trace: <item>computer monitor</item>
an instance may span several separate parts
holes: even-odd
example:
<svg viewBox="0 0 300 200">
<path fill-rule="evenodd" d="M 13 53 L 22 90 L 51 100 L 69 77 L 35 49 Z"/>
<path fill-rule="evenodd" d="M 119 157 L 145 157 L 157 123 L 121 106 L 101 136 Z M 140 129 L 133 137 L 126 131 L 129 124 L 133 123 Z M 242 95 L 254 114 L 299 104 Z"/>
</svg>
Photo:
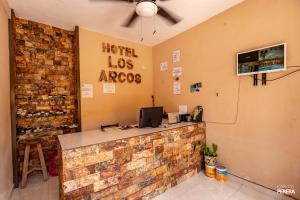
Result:
<svg viewBox="0 0 300 200">
<path fill-rule="evenodd" d="M 139 124 L 139 128 L 150 127 L 156 128 L 157 127 L 160 125 L 161 125 L 162 121 L 163 111 L 163 107 L 149 107 L 147 108 L 141 108 L 140 111 Z"/>
</svg>

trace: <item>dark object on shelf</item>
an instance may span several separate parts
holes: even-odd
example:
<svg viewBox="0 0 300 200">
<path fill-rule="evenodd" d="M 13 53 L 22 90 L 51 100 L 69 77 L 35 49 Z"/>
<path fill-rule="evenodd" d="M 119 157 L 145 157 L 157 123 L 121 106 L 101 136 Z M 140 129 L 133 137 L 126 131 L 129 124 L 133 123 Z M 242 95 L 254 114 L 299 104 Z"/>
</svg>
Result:
<svg viewBox="0 0 300 200">
<path fill-rule="evenodd" d="M 154 95 L 151 96 L 152 100 L 152 105 L 154 108 L 155 104 L 155 99 Z"/>
<path fill-rule="evenodd" d="M 258 82 L 258 75 L 256 73 L 253 77 L 253 85 L 256 86 L 257 86 Z"/>
<path fill-rule="evenodd" d="M 193 122 L 202 122 L 203 114 L 203 107 L 201 106 L 196 106 L 195 111 L 194 109 Z"/>
<path fill-rule="evenodd" d="M 168 119 L 168 114 L 164 109 L 163 114 L 163 119 Z"/>
<path fill-rule="evenodd" d="M 189 114 L 182 114 L 184 115 L 180 115 L 180 121 L 183 122 L 190 122 L 191 120 L 191 115 Z"/>
<path fill-rule="evenodd" d="M 141 108 L 140 110 L 139 127 L 139 128 L 150 127 L 156 128 L 157 127 L 162 124 L 163 111 L 163 107 L 149 107 L 147 108 Z"/>
<path fill-rule="evenodd" d="M 267 85 L 267 75 L 268 74 L 264 73 L 262 75 L 262 84 L 263 86 Z"/>
<path fill-rule="evenodd" d="M 106 128 L 114 127 L 118 127 L 119 125 L 119 123 L 115 123 L 117 124 L 105 125 L 101 125 L 100 129 L 101 127 L 101 131 L 105 131 Z"/>
<path fill-rule="evenodd" d="M 129 125 L 125 125 L 118 128 L 121 130 L 130 130 L 128 129 L 138 128 L 138 125 L 137 127 L 135 126 Z"/>
</svg>

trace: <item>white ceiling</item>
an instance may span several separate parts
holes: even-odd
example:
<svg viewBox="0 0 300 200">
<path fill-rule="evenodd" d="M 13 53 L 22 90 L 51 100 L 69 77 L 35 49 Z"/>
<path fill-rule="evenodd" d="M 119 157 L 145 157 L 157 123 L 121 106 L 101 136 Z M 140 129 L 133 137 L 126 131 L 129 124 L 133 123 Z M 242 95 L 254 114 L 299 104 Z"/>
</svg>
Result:
<svg viewBox="0 0 300 200">
<path fill-rule="evenodd" d="M 125 28 L 120 26 L 135 9 L 135 4 L 131 3 L 101 1 L 97 2 L 88 0 L 8 0 L 11 7 L 15 10 L 17 17 L 28 19 L 63 28 L 73 30 L 75 25 L 79 26 L 86 29 L 135 42 L 140 42 L 141 34 L 141 19 L 131 28 Z M 162 6 L 184 19 L 178 25 L 171 26 L 159 17 L 155 18 L 156 29 L 157 31 L 156 35 L 152 35 L 154 28 L 154 22 L 153 18 L 144 18 L 142 21 L 142 29 L 144 41 L 141 43 L 152 46 L 160 43 L 202 22 L 243 1 L 244 0 L 171 0 L 166 2 L 157 2 L 157 4 Z"/>
</svg>

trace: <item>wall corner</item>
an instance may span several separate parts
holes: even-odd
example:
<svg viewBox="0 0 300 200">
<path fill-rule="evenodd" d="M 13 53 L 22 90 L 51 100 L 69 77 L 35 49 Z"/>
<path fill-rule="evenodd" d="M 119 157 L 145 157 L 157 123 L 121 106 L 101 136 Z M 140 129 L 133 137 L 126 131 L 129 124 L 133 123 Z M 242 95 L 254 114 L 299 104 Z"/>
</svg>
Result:
<svg viewBox="0 0 300 200">
<path fill-rule="evenodd" d="M 11 10 L 9 9 L 11 9 L 7 1 L 8 0 L 0 0 L 1 7 L 3 8 L 6 13 L 9 19 L 10 17 L 11 19 Z"/>
</svg>

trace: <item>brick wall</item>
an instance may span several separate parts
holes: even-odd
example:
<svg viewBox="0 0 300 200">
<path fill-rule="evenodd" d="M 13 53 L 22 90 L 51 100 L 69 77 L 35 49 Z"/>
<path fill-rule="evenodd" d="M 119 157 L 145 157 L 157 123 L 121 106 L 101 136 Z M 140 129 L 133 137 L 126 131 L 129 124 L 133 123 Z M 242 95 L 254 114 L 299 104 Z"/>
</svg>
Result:
<svg viewBox="0 0 300 200">
<path fill-rule="evenodd" d="M 24 146 L 21 142 L 26 138 L 43 138 L 44 142 L 42 144 L 46 160 L 49 153 L 57 149 L 57 134 L 69 133 L 76 131 L 78 124 L 77 97 L 75 58 L 75 48 L 74 50 L 75 35 L 74 31 L 63 30 L 55 27 L 22 19 L 16 18 L 15 23 L 16 85 L 15 89 L 16 101 L 16 115 L 18 159 L 20 170 L 22 169 L 22 163 L 24 152 Z M 34 167 L 39 164 L 37 152 L 31 151 L 32 158 L 29 164 Z"/>
<path fill-rule="evenodd" d="M 150 199 L 164 192 L 168 189 L 178 184 L 197 173 L 203 161 L 203 153 L 200 152 L 206 140 L 205 133 L 205 124 L 203 123 L 151 134 L 139 136 L 85 147 L 62 151 L 61 154 L 60 182 L 61 200 L 80 200 L 84 199 L 88 200 L 135 199 Z M 200 145 L 194 149 L 192 145 L 194 141 L 200 141 Z"/>
</svg>

